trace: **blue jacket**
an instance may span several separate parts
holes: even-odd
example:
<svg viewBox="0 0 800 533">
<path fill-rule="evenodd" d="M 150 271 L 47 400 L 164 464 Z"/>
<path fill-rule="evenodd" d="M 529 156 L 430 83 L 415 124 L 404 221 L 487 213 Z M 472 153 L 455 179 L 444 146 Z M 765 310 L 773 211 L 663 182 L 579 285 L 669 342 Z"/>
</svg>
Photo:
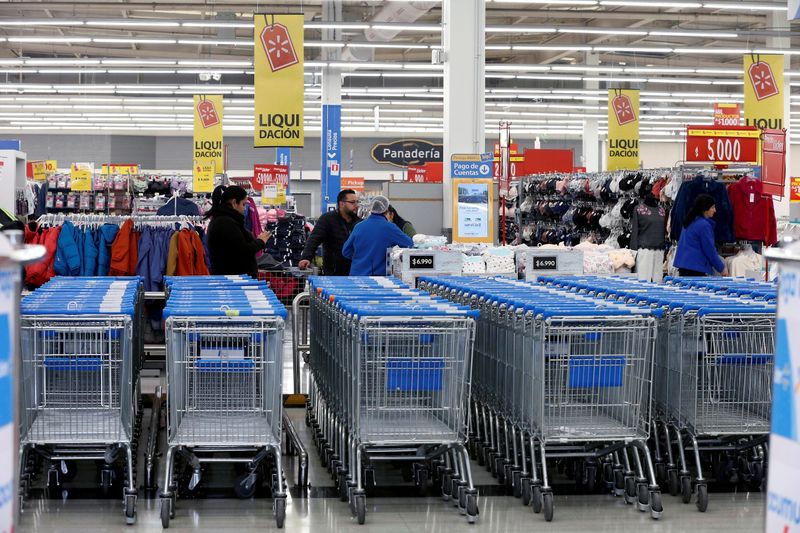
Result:
<svg viewBox="0 0 800 533">
<path fill-rule="evenodd" d="M 200 215 L 199 208 L 195 203 L 187 199 L 178 197 L 170 199 L 168 202 L 157 210 L 156 214 L 162 216 L 185 215 L 192 216 L 196 216 Z"/>
<path fill-rule="evenodd" d="M 66 276 L 78 276 L 81 274 L 82 260 L 82 245 L 81 232 L 68 220 L 63 223 L 57 242 L 54 263 L 54 270 L 57 275 Z"/>
<path fill-rule="evenodd" d="M 98 231 L 91 229 L 85 229 L 83 237 L 82 258 L 83 256 L 81 274 L 83 276 L 97 276 L 98 244 Z"/>
<path fill-rule="evenodd" d="M 712 196 L 715 202 L 716 212 L 713 218 L 715 223 L 714 232 L 716 243 L 734 242 L 733 227 L 733 211 L 725 184 L 699 176 L 682 184 L 676 197 L 671 213 L 671 222 L 670 235 L 673 241 L 680 239 L 683 229 L 683 220 L 694 204 L 696 197 L 703 193 Z"/>
<path fill-rule="evenodd" d="M 396 246 L 408 248 L 413 245 L 412 239 L 397 227 L 394 223 L 390 222 L 382 215 L 372 214 L 367 219 L 356 225 L 343 247 L 342 252 L 344 257 L 352 260 L 350 271 L 350 276 L 381 276 L 386 275 L 386 255 L 387 249 Z"/>
<path fill-rule="evenodd" d="M 119 229 L 118 225 L 112 224 L 105 224 L 99 228 L 97 271 L 97 276 L 107 276 L 109 271 L 111 258 L 111 247 L 115 239 Z"/>
<path fill-rule="evenodd" d="M 684 228 L 679 241 L 674 261 L 674 267 L 693 270 L 713 274 L 713 271 L 722 272 L 725 266 L 717 252 L 714 239 L 714 230 L 715 222 L 703 216 L 698 216 L 688 227 Z"/>
</svg>

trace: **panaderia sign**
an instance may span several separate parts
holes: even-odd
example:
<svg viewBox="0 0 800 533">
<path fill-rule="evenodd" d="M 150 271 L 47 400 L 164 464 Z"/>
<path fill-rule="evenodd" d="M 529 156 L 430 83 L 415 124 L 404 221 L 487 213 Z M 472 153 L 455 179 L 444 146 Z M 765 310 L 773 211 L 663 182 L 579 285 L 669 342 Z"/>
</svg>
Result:
<svg viewBox="0 0 800 533">
<path fill-rule="evenodd" d="M 391 164 L 399 167 L 418 166 L 430 162 L 443 162 L 443 145 L 439 144 L 434 144 L 428 141 L 415 139 L 408 139 L 406 140 L 400 140 L 389 143 L 379 143 L 374 146 L 371 153 L 373 159 L 379 163 Z"/>
</svg>

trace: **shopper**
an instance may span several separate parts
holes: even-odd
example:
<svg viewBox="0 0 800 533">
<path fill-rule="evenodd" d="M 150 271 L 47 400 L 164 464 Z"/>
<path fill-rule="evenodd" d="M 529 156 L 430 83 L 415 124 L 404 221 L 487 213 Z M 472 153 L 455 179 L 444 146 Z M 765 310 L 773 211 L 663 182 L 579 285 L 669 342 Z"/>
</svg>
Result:
<svg viewBox="0 0 800 533">
<path fill-rule="evenodd" d="M 389 201 L 385 196 L 376 196 L 372 202 L 370 216 L 355 228 L 343 246 L 343 255 L 352 260 L 350 275 L 357 276 L 381 276 L 386 275 L 386 255 L 387 249 L 396 246 L 407 248 L 413 245 L 412 239 L 391 222 L 388 217 Z"/>
<path fill-rule="evenodd" d="M 347 189 L 341 191 L 337 197 L 337 209 L 323 214 L 317 221 L 307 241 L 298 265 L 300 269 L 307 269 L 310 265 L 319 246 L 323 246 L 323 271 L 324 275 L 341 276 L 350 275 L 351 261 L 342 254 L 343 246 L 350 236 L 354 228 L 362 220 L 357 216 L 358 203 L 355 191 Z"/>
<path fill-rule="evenodd" d="M 230 275 L 245 274 L 257 278 L 256 254 L 265 248 L 270 233 L 262 230 L 256 239 L 244 226 L 244 211 L 248 196 L 246 190 L 241 187 L 233 186 L 219 186 L 212 192 L 212 207 L 206 214 L 206 218 L 211 218 L 207 234 L 207 241 L 211 265 L 211 275 Z"/>
<path fill-rule="evenodd" d="M 407 235 L 412 238 L 416 235 L 416 231 L 412 223 L 406 220 L 400 216 L 394 207 L 390 205 L 387 211 L 387 219 L 393 223 Z"/>
<path fill-rule="evenodd" d="M 728 272 L 724 263 L 717 253 L 715 245 L 714 221 L 710 219 L 716 214 L 715 200 L 712 196 L 705 194 L 699 194 L 696 199 L 692 208 L 687 214 L 683 222 L 683 227 L 673 265 L 678 269 L 681 276 L 700 276 L 713 275 L 714 271 L 720 272 L 723 276 L 727 276 Z"/>
</svg>

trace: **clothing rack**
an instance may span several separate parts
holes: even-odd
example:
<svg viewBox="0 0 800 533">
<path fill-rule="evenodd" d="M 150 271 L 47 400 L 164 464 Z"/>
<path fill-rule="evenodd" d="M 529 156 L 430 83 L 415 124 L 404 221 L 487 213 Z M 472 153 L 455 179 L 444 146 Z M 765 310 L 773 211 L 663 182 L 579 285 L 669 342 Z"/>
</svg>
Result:
<svg viewBox="0 0 800 533">
<path fill-rule="evenodd" d="M 175 216 L 141 215 L 126 216 L 120 215 L 88 214 L 80 214 L 76 215 L 68 214 L 51 214 L 41 215 L 37 220 L 37 224 L 54 226 L 63 224 L 67 219 L 76 226 L 83 227 L 97 227 L 108 223 L 120 225 L 128 220 L 132 220 L 137 228 L 144 225 L 150 226 L 167 227 L 177 224 L 193 225 L 198 224 L 202 224 L 205 220 L 203 216 L 191 216 L 183 215 Z"/>
</svg>

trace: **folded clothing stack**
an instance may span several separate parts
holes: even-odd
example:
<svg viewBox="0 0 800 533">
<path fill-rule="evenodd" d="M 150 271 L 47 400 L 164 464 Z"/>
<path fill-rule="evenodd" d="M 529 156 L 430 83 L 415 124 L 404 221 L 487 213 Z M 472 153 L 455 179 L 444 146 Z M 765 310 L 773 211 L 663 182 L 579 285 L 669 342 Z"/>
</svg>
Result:
<svg viewBox="0 0 800 533">
<path fill-rule="evenodd" d="M 287 213 L 275 221 L 269 220 L 266 229 L 272 234 L 266 245 L 265 252 L 271 256 L 278 264 L 285 266 L 297 266 L 301 258 L 302 252 L 306 242 L 306 221 L 304 216 L 291 213 Z"/>
</svg>

